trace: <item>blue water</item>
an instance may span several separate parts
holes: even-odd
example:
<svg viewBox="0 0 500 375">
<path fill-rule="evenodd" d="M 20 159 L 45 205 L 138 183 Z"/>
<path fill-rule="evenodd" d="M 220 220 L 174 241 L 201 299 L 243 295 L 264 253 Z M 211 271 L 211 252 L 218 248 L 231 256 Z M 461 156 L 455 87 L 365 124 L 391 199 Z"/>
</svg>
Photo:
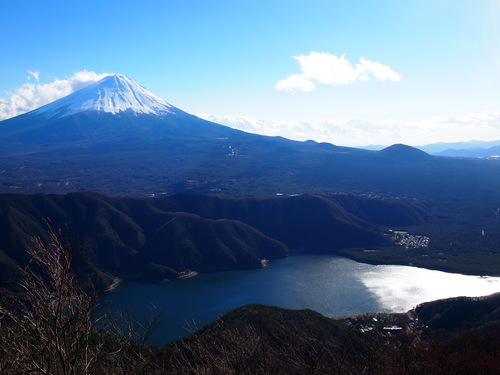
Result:
<svg viewBox="0 0 500 375">
<path fill-rule="evenodd" d="M 223 272 L 202 274 L 190 279 L 178 280 L 162 284 L 150 284 L 128 281 L 124 282 L 114 291 L 105 295 L 113 308 L 130 311 L 138 319 L 145 319 L 149 314 L 148 306 L 155 304 L 164 311 L 163 322 L 151 339 L 151 343 L 164 344 L 188 334 L 190 329 L 202 326 L 228 311 L 247 304 L 258 303 L 293 309 L 313 309 L 327 316 L 349 315 L 370 312 L 406 311 L 419 302 L 461 294 L 459 290 L 452 290 L 463 280 L 468 285 L 478 283 L 474 290 L 466 295 L 481 295 L 499 291 L 500 282 L 498 278 L 486 279 L 402 266 L 376 266 L 359 263 L 345 258 L 334 256 L 293 256 L 270 262 L 269 267 L 255 270 Z M 444 289 L 433 299 L 437 283 L 444 285 Z M 429 286 L 428 280 L 434 280 Z"/>
</svg>

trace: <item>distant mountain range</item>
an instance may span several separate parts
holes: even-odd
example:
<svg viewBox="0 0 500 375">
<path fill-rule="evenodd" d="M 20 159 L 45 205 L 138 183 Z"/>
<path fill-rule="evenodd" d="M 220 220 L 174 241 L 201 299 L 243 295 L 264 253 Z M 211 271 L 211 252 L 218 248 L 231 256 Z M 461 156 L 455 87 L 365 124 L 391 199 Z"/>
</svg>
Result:
<svg viewBox="0 0 500 375">
<path fill-rule="evenodd" d="M 444 143 L 440 143 L 418 146 L 415 147 L 432 155 L 441 156 L 464 157 L 479 157 L 483 158 L 498 157 L 500 156 L 500 140 L 495 141 L 472 141 L 466 142 Z M 368 150 L 375 150 L 373 151 L 381 150 L 387 146 L 382 146 L 370 145 L 372 146 L 363 147 Z"/>
<path fill-rule="evenodd" d="M 483 148 L 463 149 L 459 148 L 447 149 L 438 153 L 434 153 L 434 155 L 442 156 L 459 157 L 467 157 L 474 158 L 472 157 L 481 158 L 494 158 L 500 160 L 500 145 L 496 145 L 498 146 L 494 146 L 487 148 Z"/>
</svg>

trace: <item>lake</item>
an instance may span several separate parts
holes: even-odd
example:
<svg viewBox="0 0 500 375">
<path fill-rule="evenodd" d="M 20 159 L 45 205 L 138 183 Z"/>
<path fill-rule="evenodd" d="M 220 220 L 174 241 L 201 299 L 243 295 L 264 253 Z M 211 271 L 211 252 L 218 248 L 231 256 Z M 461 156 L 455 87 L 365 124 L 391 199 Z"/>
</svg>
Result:
<svg viewBox="0 0 500 375">
<path fill-rule="evenodd" d="M 255 270 L 222 272 L 201 274 L 196 277 L 159 284 L 152 284 L 130 281 L 122 282 L 115 291 L 105 294 L 105 300 L 112 301 L 112 308 L 128 310 L 139 320 L 148 316 L 148 308 L 152 303 L 158 305 L 164 310 L 163 322 L 150 341 L 155 344 L 164 344 L 187 334 L 189 328 L 199 327 L 215 319 L 223 313 L 245 304 L 258 303 L 293 309 L 313 309 L 327 316 L 358 314 L 370 312 L 404 312 L 423 302 L 455 296 L 474 296 L 487 295 L 500 291 L 500 277 L 482 277 L 448 273 L 406 266 L 368 265 L 338 256 L 320 255 L 295 256 L 269 262 L 269 267 Z"/>
</svg>

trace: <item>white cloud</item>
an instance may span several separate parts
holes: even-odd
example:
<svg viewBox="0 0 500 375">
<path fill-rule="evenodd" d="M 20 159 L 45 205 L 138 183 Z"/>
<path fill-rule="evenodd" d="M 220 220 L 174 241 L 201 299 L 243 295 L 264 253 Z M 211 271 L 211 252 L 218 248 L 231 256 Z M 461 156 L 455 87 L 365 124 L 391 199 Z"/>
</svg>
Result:
<svg viewBox="0 0 500 375">
<path fill-rule="evenodd" d="M 388 80 L 390 81 L 397 82 L 401 80 L 401 75 L 393 71 L 389 66 L 361 58 L 360 60 L 360 64 L 357 65 L 357 69 L 361 72 L 365 78 L 364 80 L 369 80 L 370 73 L 376 80 L 380 81 L 384 81 Z"/>
<path fill-rule="evenodd" d="M 379 81 L 401 81 L 401 76 L 386 65 L 361 58 L 358 64 L 353 65 L 349 60 L 347 60 L 344 54 L 339 57 L 335 55 L 323 52 L 320 53 L 312 51 L 307 55 L 294 56 L 294 59 L 299 63 L 302 73 L 290 75 L 276 84 L 276 89 L 293 92 L 300 91 L 311 91 L 316 88 L 314 81 L 323 84 L 336 86 L 351 84 L 362 81 L 368 81 L 373 78 Z"/>
<path fill-rule="evenodd" d="M 22 114 L 54 101 L 90 84 L 95 82 L 109 75 L 108 73 L 98 74 L 92 71 L 83 70 L 74 74 L 70 77 L 63 79 L 56 78 L 50 83 L 39 83 L 39 72 L 33 71 L 28 71 L 29 75 L 28 80 L 32 77 L 36 80 L 36 83 L 28 82 L 19 87 L 12 92 L 7 93 L 7 97 L 0 98 L 0 120 L 2 120 Z"/>
<path fill-rule="evenodd" d="M 312 91 L 317 88 L 314 83 L 302 74 L 295 74 L 289 76 L 285 79 L 281 81 L 276 84 L 276 89 L 280 90 L 289 91 Z"/>
<path fill-rule="evenodd" d="M 37 71 L 32 71 L 28 70 L 27 72 L 31 75 L 28 78 L 28 80 L 30 80 L 32 76 L 38 83 L 39 79 L 39 72 Z"/>
<path fill-rule="evenodd" d="M 385 145 L 397 143 L 404 143 L 410 145 L 423 145 L 441 142 L 459 142 L 473 140 L 500 140 L 500 112 L 484 112 L 456 117 L 438 117 L 416 122 L 377 122 L 359 119 L 339 120 L 304 121 L 282 121 L 242 116 L 224 116 L 211 114 L 197 115 L 203 118 L 237 129 L 253 133 L 272 136 L 281 136 L 291 139 L 302 141 L 310 139 L 320 142 L 326 142 L 338 145 L 350 146 Z"/>
</svg>

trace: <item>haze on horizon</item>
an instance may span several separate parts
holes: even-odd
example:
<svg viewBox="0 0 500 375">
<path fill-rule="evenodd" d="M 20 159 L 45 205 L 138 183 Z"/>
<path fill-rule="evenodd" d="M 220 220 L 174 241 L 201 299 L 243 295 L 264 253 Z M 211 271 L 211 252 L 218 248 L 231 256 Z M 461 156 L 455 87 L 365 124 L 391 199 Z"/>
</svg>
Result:
<svg viewBox="0 0 500 375">
<path fill-rule="evenodd" d="M 402 143 L 420 145 L 440 142 L 489 141 L 500 139 L 500 0 L 457 1 L 445 0 L 412 2 L 384 0 L 367 3 L 360 1 L 275 1 L 271 3 L 258 0 L 250 2 L 204 1 L 178 2 L 154 0 L 138 4 L 132 1 L 89 2 L 78 4 L 55 0 L 43 3 L 7 2 L 0 5 L 0 21 L 4 27 L 0 49 L 7 58 L 0 61 L 0 121 L 31 110 L 68 94 L 111 73 L 122 73 L 182 110 L 219 123 L 250 132 L 302 140 L 311 139 L 349 146 Z"/>
</svg>

